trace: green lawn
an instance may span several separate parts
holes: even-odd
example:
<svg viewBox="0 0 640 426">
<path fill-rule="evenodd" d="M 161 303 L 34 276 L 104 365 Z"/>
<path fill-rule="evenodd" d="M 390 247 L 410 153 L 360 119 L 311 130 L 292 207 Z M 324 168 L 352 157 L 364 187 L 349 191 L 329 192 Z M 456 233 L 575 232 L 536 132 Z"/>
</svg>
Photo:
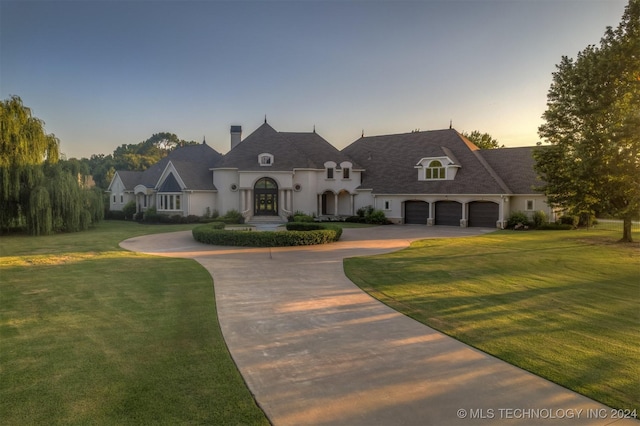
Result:
<svg viewBox="0 0 640 426">
<path fill-rule="evenodd" d="M 615 244 L 620 237 L 618 232 L 591 230 L 592 231 L 502 231 L 471 238 L 426 240 L 414 243 L 407 249 L 391 254 L 345 260 L 345 270 L 350 279 L 375 297 L 401 312 L 479 349 L 615 408 L 640 410 L 640 244 Z M 640 241 L 640 233 L 636 232 L 633 238 Z"/>
<path fill-rule="evenodd" d="M 149 233 L 191 229 L 190 225 L 148 226 L 123 222 L 105 222 L 87 232 L 44 237 L 0 236 L 0 420 L 6 425 L 42 424 L 269 424 L 247 389 L 228 352 L 218 325 L 212 281 L 207 271 L 193 260 L 161 258 L 120 250 L 117 243 L 126 238 Z"/>
</svg>

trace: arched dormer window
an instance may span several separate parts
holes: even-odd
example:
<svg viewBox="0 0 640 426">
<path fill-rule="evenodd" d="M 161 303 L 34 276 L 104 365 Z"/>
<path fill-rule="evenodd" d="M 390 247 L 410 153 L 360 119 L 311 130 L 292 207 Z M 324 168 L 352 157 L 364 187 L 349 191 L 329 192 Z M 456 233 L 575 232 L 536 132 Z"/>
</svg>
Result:
<svg viewBox="0 0 640 426">
<path fill-rule="evenodd" d="M 260 166 L 270 166 L 272 165 L 274 161 L 274 156 L 271 154 L 267 153 L 263 153 L 258 156 L 258 161 Z"/>
<path fill-rule="evenodd" d="M 334 175 L 337 164 L 332 161 L 328 161 L 324 163 L 325 169 L 325 178 L 329 180 L 330 180 L 334 179 Z"/>
<path fill-rule="evenodd" d="M 425 179 L 429 180 L 434 179 L 446 179 L 446 171 L 441 162 L 437 160 L 432 160 L 429 164 L 425 169 Z"/>
</svg>

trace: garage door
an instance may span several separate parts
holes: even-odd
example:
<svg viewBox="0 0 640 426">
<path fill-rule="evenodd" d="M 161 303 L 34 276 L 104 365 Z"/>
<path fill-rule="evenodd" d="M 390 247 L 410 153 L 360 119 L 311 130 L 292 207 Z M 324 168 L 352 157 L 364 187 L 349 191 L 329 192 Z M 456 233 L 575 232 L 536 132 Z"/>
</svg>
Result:
<svg viewBox="0 0 640 426">
<path fill-rule="evenodd" d="M 429 205 L 427 202 L 419 201 L 405 201 L 405 224 L 426 224 L 429 216 Z"/>
<path fill-rule="evenodd" d="M 494 228 L 498 220 L 499 212 L 499 205 L 496 203 L 487 201 L 469 202 L 469 227 L 489 227 Z"/>
<path fill-rule="evenodd" d="M 440 201 L 435 203 L 435 224 L 439 225 L 460 226 L 460 221 L 462 218 L 462 206 L 460 203 L 453 201 Z"/>
</svg>

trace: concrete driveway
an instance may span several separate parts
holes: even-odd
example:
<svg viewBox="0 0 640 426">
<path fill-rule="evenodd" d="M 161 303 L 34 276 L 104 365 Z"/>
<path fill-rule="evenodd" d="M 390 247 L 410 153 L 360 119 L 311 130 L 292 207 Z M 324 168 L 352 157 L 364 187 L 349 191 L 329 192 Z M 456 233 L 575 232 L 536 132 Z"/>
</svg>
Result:
<svg viewBox="0 0 640 426">
<path fill-rule="evenodd" d="M 633 421 L 617 421 L 609 408 L 470 347 L 400 314 L 367 295 L 344 276 L 342 260 L 347 257 L 377 254 L 404 248 L 416 239 L 466 236 L 484 233 L 489 229 L 395 225 L 375 228 L 345 229 L 340 242 L 328 245 L 290 248 L 241 248 L 204 245 L 193 241 L 190 231 L 137 237 L 120 243 L 124 249 L 164 256 L 193 258 L 205 267 L 213 276 L 218 314 L 223 334 L 232 356 L 256 400 L 274 425 L 556 425 L 576 425 L 639 424 Z"/>
</svg>

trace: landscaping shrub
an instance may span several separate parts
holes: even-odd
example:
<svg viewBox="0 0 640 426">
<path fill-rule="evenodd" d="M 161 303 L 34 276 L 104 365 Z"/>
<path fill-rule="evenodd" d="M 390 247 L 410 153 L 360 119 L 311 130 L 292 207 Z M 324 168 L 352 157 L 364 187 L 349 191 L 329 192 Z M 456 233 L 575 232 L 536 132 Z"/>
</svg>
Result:
<svg viewBox="0 0 640 426">
<path fill-rule="evenodd" d="M 364 216 L 360 216 L 356 215 L 357 216 L 350 216 L 345 219 L 345 222 L 356 223 L 366 223 L 366 220 Z"/>
<path fill-rule="evenodd" d="M 293 222 L 314 222 L 314 218 L 312 216 L 304 214 L 297 214 L 293 216 Z"/>
<path fill-rule="evenodd" d="M 238 231 L 218 229 L 214 229 L 210 224 L 195 227 L 192 232 L 194 239 L 202 243 L 217 245 L 251 247 L 269 247 L 292 246 L 313 245 L 329 243 L 336 241 L 340 238 L 342 231 L 340 227 L 325 226 L 321 229 L 305 231 Z"/>
<path fill-rule="evenodd" d="M 576 216 L 568 215 L 564 215 L 560 217 L 559 222 L 559 223 L 567 225 L 571 225 L 573 228 L 577 227 L 579 220 L 580 219 Z"/>
<path fill-rule="evenodd" d="M 125 216 L 124 212 L 116 210 L 107 210 L 105 213 L 105 218 L 109 220 L 125 220 Z"/>
<path fill-rule="evenodd" d="M 154 207 L 150 207 L 144 212 L 143 221 L 146 223 L 157 223 L 161 220 L 160 216 L 162 216 L 157 213 L 157 209 Z"/>
<path fill-rule="evenodd" d="M 356 212 L 357 216 L 363 218 L 364 218 L 372 213 L 374 210 L 373 206 L 370 205 L 359 208 Z"/>
<path fill-rule="evenodd" d="M 299 222 L 290 222 L 286 224 L 286 229 L 291 231 L 295 230 L 296 231 L 308 231 L 326 229 L 324 225 L 318 223 L 312 222 L 305 222 L 301 221 Z"/>
<path fill-rule="evenodd" d="M 511 214 L 508 219 L 507 224 L 507 229 L 521 229 L 530 226 L 529 219 L 525 212 L 517 211 Z"/>
<path fill-rule="evenodd" d="M 357 223 L 378 224 L 378 225 L 391 224 L 382 210 L 376 210 L 370 205 L 359 208 L 357 211 L 357 215 L 348 217 L 344 220 L 347 222 Z"/>
<path fill-rule="evenodd" d="M 387 220 L 386 216 L 383 211 L 379 210 L 374 210 L 369 213 L 369 214 L 365 216 L 365 223 L 382 225 L 391 223 Z"/>
<path fill-rule="evenodd" d="M 227 213 L 223 216 L 219 218 L 225 223 L 230 224 L 243 224 L 244 222 L 244 218 L 240 212 L 234 209 L 227 211 Z"/>
<path fill-rule="evenodd" d="M 133 219 L 135 214 L 136 214 L 136 204 L 134 200 L 127 202 L 123 207 L 122 211 L 124 215 L 124 219 L 126 220 Z"/>
<path fill-rule="evenodd" d="M 199 216 L 195 215 L 189 215 L 184 219 L 186 219 L 186 223 L 195 223 L 199 222 L 200 218 Z"/>
<path fill-rule="evenodd" d="M 532 220 L 533 224 L 534 227 L 539 228 L 546 224 L 548 222 L 546 214 L 542 211 L 538 211 L 534 212 Z"/>
</svg>

